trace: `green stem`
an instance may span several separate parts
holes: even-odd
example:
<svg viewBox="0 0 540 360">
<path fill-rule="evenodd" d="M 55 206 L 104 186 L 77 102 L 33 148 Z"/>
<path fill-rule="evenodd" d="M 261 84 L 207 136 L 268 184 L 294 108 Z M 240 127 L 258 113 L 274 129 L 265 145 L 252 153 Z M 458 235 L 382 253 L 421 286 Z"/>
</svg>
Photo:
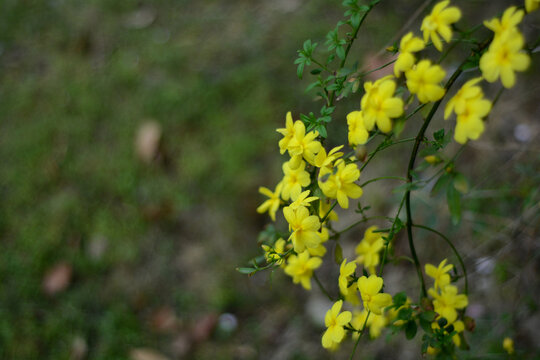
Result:
<svg viewBox="0 0 540 360">
<path fill-rule="evenodd" d="M 407 181 L 407 179 L 403 177 L 397 176 L 381 176 L 367 181 L 361 184 L 360 183 L 360 187 L 363 187 L 370 183 L 375 182 L 379 180 L 388 179 L 392 179 L 396 180 Z"/>
<path fill-rule="evenodd" d="M 358 225 L 365 222 L 376 219 L 387 219 L 387 217 L 383 216 L 374 216 L 372 217 L 368 217 L 358 221 L 350 225 L 346 228 L 340 231 L 334 232 L 336 233 L 332 236 L 340 235 L 348 231 Z"/>
<path fill-rule="evenodd" d="M 378 67 L 368 71 L 360 73 L 357 77 L 360 78 L 364 77 L 367 75 L 382 69 L 392 64 L 398 60 L 396 59 L 394 59 Z"/>
<path fill-rule="evenodd" d="M 374 151 L 369 154 L 368 158 L 364 164 L 358 170 L 362 171 L 372 159 L 378 152 L 387 148 L 394 145 L 407 142 L 413 141 L 417 138 L 408 138 L 389 143 L 385 143 L 386 140 L 392 136 L 392 133 L 391 133 L 387 135 L 387 136 L 377 147 Z"/>
<path fill-rule="evenodd" d="M 460 263 L 464 275 L 465 283 L 465 294 L 468 294 L 468 280 L 466 268 L 463 260 L 459 253 L 451 241 L 445 235 L 438 231 L 434 229 L 427 226 L 415 224 L 411 226 L 427 230 L 436 234 L 444 240 L 452 249 L 457 258 Z"/>
<path fill-rule="evenodd" d="M 355 342 L 351 355 L 349 359 L 350 360 L 352 360 L 354 356 L 356 349 L 360 341 L 362 336 L 364 333 L 366 328 L 367 322 L 371 313 L 372 312 L 368 310 L 368 312 L 365 320 L 361 330 L 359 334 L 359 336 Z"/>
<path fill-rule="evenodd" d="M 354 30 L 354 32 L 352 36 L 349 41 L 345 50 L 345 55 L 340 64 L 338 71 L 344 67 L 349 53 L 351 49 L 352 45 L 354 41 L 357 37 L 359 31 L 365 19 L 369 13 L 375 5 L 374 3 L 373 5 L 369 5 L 369 7 L 363 14 L 360 20 L 358 25 Z M 330 97 L 329 106 L 332 106 L 334 101 L 335 95 L 335 90 L 331 92 Z"/>
<path fill-rule="evenodd" d="M 321 220 L 321 224 L 325 222 L 325 221 L 328 217 L 334 208 L 337 204 L 339 202 L 335 201 L 332 205 L 331 207 L 324 216 Z"/>
<path fill-rule="evenodd" d="M 410 251 L 415 263 L 416 270 L 422 287 L 422 297 L 428 296 L 427 295 L 422 269 L 415 249 L 412 231 L 412 223 L 411 204 L 410 195 L 411 191 L 409 188 L 405 194 L 405 202 L 407 218 L 406 226 Z M 412 183 L 412 171 L 414 167 L 415 161 L 419 148 L 421 142 L 424 138 L 425 133 L 434 115 L 444 98 L 444 96 L 434 104 L 424 122 L 416 138 L 410 158 L 407 170 L 407 182 Z M 462 68 L 468 60 L 466 58 L 452 75 L 445 86 L 445 94 L 447 94 L 449 89 L 461 74 L 463 70 Z M 485 42 L 483 46 L 488 46 Z"/>
<path fill-rule="evenodd" d="M 331 302 L 334 302 L 334 300 L 324 287 L 316 275 L 315 271 L 314 273 L 313 271 L 313 276 L 312 276 L 317 284 L 322 293 L 326 295 Z"/>
</svg>

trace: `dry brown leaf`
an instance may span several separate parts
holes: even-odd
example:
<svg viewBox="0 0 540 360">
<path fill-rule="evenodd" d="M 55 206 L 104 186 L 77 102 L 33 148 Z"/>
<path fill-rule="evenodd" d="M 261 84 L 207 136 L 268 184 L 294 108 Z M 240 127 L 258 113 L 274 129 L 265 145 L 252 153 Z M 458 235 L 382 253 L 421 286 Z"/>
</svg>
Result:
<svg viewBox="0 0 540 360">
<path fill-rule="evenodd" d="M 42 287 L 44 292 L 49 295 L 54 295 L 66 289 L 69 285 L 71 281 L 72 275 L 72 266 L 66 262 L 62 262 L 57 264 L 48 270 L 44 276 L 42 283 Z"/>
</svg>

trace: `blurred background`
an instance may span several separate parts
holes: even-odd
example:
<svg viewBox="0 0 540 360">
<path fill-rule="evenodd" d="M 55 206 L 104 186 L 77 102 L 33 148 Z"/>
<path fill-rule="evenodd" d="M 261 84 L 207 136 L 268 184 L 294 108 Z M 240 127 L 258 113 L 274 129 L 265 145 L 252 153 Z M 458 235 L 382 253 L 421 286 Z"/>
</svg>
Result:
<svg viewBox="0 0 540 360">
<path fill-rule="evenodd" d="M 297 119 L 300 113 L 317 112 L 322 104 L 303 91 L 311 78 L 298 81 L 294 62 L 296 51 L 308 37 L 322 45 L 326 33 L 343 17 L 341 0 L 214 1 L 2 0 L 0 7 L 0 359 L 119 359 L 142 360 L 185 359 L 342 359 L 351 351 L 351 342 L 343 345 L 342 353 L 329 354 L 320 347 L 321 320 L 330 305 L 316 288 L 308 294 L 279 271 L 248 277 L 234 270 L 261 253 L 256 238 L 269 219 L 254 212 L 263 199 L 257 192 L 258 185 L 273 188 L 282 175 L 275 128 L 283 126 L 287 110 Z M 464 255 L 470 274 L 470 305 L 468 314 L 476 318 L 476 332 L 466 335 L 473 347 L 463 358 L 504 359 L 502 337 L 514 337 L 519 358 L 539 359 L 540 249 L 539 243 L 540 123 L 538 54 L 533 54 L 531 69 L 519 76 L 516 88 L 504 92 L 488 120 L 487 130 L 479 141 L 470 144 L 460 158 L 459 169 L 469 180 L 471 191 L 464 197 L 462 222 L 452 227 L 444 197 L 429 197 L 429 189 L 414 193 L 415 219 L 447 233 Z M 395 35 L 424 1 L 383 2 L 370 14 L 349 58 L 371 69 L 389 60 L 381 50 L 395 41 Z M 402 359 L 420 359 L 420 338 L 405 343 L 403 333 L 360 346 L 361 359 Z M 399 195 L 390 191 L 398 184 L 377 182 L 366 188 L 362 203 L 372 205 L 371 214 L 393 216 Z M 361 179 L 405 173 L 410 144 L 389 151 L 365 170 Z M 511 1 L 454 1 L 467 15 L 460 24 L 466 28 L 501 12 Z M 418 287 L 411 265 L 402 263 L 384 269 L 389 293 L 406 290 L 414 298 Z M 359 107 L 360 93 L 339 103 L 329 133 L 330 145 L 347 141 L 345 114 Z M 417 232 L 420 260 L 437 264 L 445 257 L 456 263 L 442 243 L 428 233 Z M 320 278 L 335 293 L 337 270 L 330 246 Z M 532 14 L 521 27 L 530 43 L 539 36 L 539 13 Z M 366 228 L 358 227 L 342 240 L 345 252 L 351 252 Z M 409 255 L 402 233 L 396 239 L 395 254 Z M 454 128 L 453 120 L 444 123 L 439 114 L 431 129 Z M 340 213 L 343 224 L 354 223 L 354 214 Z M 499 87 L 495 84 L 485 91 L 493 98 Z M 457 66 L 457 59 L 448 58 L 445 67 Z M 409 27 L 419 33 L 419 19 Z M 447 153 L 451 155 L 458 149 L 452 144 Z M 418 120 L 404 131 L 413 132 Z"/>
</svg>

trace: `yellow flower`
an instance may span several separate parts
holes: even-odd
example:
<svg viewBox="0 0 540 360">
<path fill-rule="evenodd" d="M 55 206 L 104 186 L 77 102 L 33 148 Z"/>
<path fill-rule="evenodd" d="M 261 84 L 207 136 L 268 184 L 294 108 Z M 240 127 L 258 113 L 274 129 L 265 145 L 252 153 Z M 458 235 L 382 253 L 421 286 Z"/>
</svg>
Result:
<svg viewBox="0 0 540 360">
<path fill-rule="evenodd" d="M 322 343 L 323 347 L 328 349 L 333 347 L 336 343 L 338 344 L 342 341 L 345 336 L 345 331 L 344 326 L 348 324 L 351 320 L 352 316 L 351 312 L 345 311 L 340 314 L 343 302 L 341 299 L 334 304 L 330 310 L 328 310 L 325 316 L 325 325 L 327 329 L 322 337 Z"/>
<path fill-rule="evenodd" d="M 529 13 L 539 8 L 540 6 L 540 0 L 525 0 L 525 7 L 527 12 Z"/>
<path fill-rule="evenodd" d="M 499 37 L 509 32 L 513 32 L 517 31 L 517 26 L 522 20 L 525 13 L 521 10 L 517 10 L 516 6 L 512 6 L 505 10 L 501 19 L 494 18 L 488 21 L 484 21 L 484 26 L 493 31 L 495 35 L 495 38 Z"/>
<path fill-rule="evenodd" d="M 375 123 L 382 132 L 387 133 L 391 131 L 392 127 L 391 118 L 397 118 L 403 114 L 403 108 L 404 104 L 402 99 L 394 96 L 396 84 L 390 75 L 379 80 L 374 83 L 366 82 L 364 86 L 366 92 L 361 101 L 361 107 L 365 128 L 369 131 L 373 129 Z"/>
<path fill-rule="evenodd" d="M 282 167 L 284 175 L 282 182 L 283 186 L 281 193 L 282 199 L 287 200 L 292 199 L 293 201 L 298 198 L 302 191 L 302 187 L 308 186 L 311 182 L 309 173 L 305 169 L 305 162 L 301 160 L 301 162 L 297 168 L 293 169 L 290 166 L 290 161 L 284 163 Z"/>
<path fill-rule="evenodd" d="M 408 32 L 400 41 L 399 53 L 398 57 L 394 65 L 394 73 L 396 77 L 399 77 L 401 73 L 406 71 L 412 68 L 416 60 L 413 53 L 423 50 L 425 46 L 425 44 L 423 40 L 417 37 L 414 37 L 412 32 Z"/>
<path fill-rule="evenodd" d="M 463 322 L 464 321 L 458 320 L 451 324 L 456 334 L 452 336 L 452 339 L 455 345 L 459 347 L 461 343 L 461 339 L 459 335 L 459 333 L 461 333 L 465 330 L 465 326 Z M 437 321 L 434 321 L 431 325 L 432 329 L 440 329 L 440 327 Z"/>
<path fill-rule="evenodd" d="M 342 147 L 343 149 L 343 145 L 334 148 L 330 150 L 331 151 L 327 154 L 325 149 L 322 147 L 314 159 L 314 164 L 315 166 L 320 168 L 325 167 L 331 167 L 333 162 L 344 155 L 344 153 L 342 152 L 338 152 Z"/>
<path fill-rule="evenodd" d="M 351 326 L 355 329 L 360 331 L 364 325 L 365 322 L 367 327 L 365 328 L 369 327 L 370 338 L 374 339 L 379 337 L 384 329 L 388 323 L 388 318 L 384 315 L 378 315 L 374 313 L 371 313 L 368 318 L 366 323 L 366 318 L 368 313 L 364 308 L 362 311 L 356 311 L 353 313 L 353 317 L 351 321 Z M 353 334 L 353 338 L 357 338 L 360 334 L 356 332 Z"/>
<path fill-rule="evenodd" d="M 367 229 L 362 240 L 356 247 L 355 251 L 358 256 L 356 260 L 359 264 L 363 264 L 365 268 L 367 268 L 370 274 L 375 274 L 376 272 L 375 268 L 380 262 L 380 257 L 379 252 L 383 249 L 384 245 L 384 241 L 383 237 L 387 234 L 373 232 L 378 229 L 375 225 Z"/>
<path fill-rule="evenodd" d="M 289 224 L 289 228 L 292 232 L 290 236 L 295 250 L 298 253 L 303 252 L 307 246 L 307 248 L 317 248 L 321 241 L 318 231 L 320 227 L 320 223 L 318 217 L 315 215 L 310 215 L 308 209 L 302 206 L 294 209 L 286 206 L 283 210 L 285 218 Z"/>
<path fill-rule="evenodd" d="M 445 108 L 444 119 L 447 119 L 453 110 L 457 115 L 464 113 L 467 101 L 478 98 L 483 96 L 482 89 L 478 86 L 475 85 L 482 80 L 482 77 L 477 77 L 466 82 L 454 96 L 448 102 Z"/>
<path fill-rule="evenodd" d="M 450 1 L 446 0 L 447 1 L 442 1 L 435 5 L 430 15 L 426 16 L 423 20 L 421 27 L 421 32 L 423 30 L 424 42 L 427 42 L 430 37 L 434 45 L 441 52 L 443 47 L 439 34 L 446 42 L 450 42 L 452 35 L 452 31 L 450 25 L 458 21 L 461 17 L 461 11 L 456 7 L 447 7 Z"/>
<path fill-rule="evenodd" d="M 292 116 L 290 111 L 286 115 L 286 127 L 277 129 L 276 131 L 280 133 L 284 136 L 279 142 L 280 153 L 283 154 L 287 151 L 288 145 L 290 141 L 293 138 L 294 134 L 294 126 Z"/>
<path fill-rule="evenodd" d="M 354 261 L 347 263 L 347 259 L 344 259 L 340 267 L 340 273 L 338 281 L 340 291 L 344 295 L 348 295 L 350 286 L 349 285 L 349 280 L 352 279 L 352 275 L 355 271 L 357 266 Z"/>
<path fill-rule="evenodd" d="M 524 43 L 523 37 L 517 30 L 512 32 L 506 32 L 493 40 L 487 52 L 482 55 L 479 65 L 483 76 L 488 82 L 495 82 L 500 76 L 502 84 L 506 88 L 512 88 L 515 84 L 515 71 L 523 71 L 528 68 L 530 61 L 529 56 L 522 50 Z"/>
<path fill-rule="evenodd" d="M 458 288 L 452 285 L 447 285 L 443 288 L 441 288 L 440 294 L 433 289 L 429 289 L 428 292 L 433 298 L 434 311 L 438 313 L 442 317 L 446 319 L 449 323 L 453 323 L 457 318 L 457 309 L 461 309 L 465 308 L 468 304 L 468 299 L 466 295 L 462 294 L 458 294 Z"/>
<path fill-rule="evenodd" d="M 431 60 L 422 60 L 413 68 L 405 72 L 407 82 L 407 87 L 412 94 L 416 94 L 420 102 L 425 103 L 439 100 L 444 96 L 445 92 L 444 88 L 439 85 L 447 73 L 438 65 L 431 65 Z"/>
<path fill-rule="evenodd" d="M 312 202 L 319 199 L 319 198 L 314 196 L 308 197 L 310 193 L 310 190 L 307 190 L 303 192 L 288 206 L 292 209 L 296 209 L 301 206 L 306 207 L 308 207 L 310 204 Z"/>
<path fill-rule="evenodd" d="M 514 344 L 513 339 L 509 338 L 510 337 L 505 337 L 503 341 L 503 346 L 504 350 L 506 350 L 508 354 L 513 354 L 514 352 Z"/>
<path fill-rule="evenodd" d="M 306 130 L 302 121 L 298 120 L 294 123 L 294 135 L 289 142 L 287 147 L 289 154 L 291 157 L 290 165 L 291 169 L 295 169 L 300 166 L 303 157 L 309 164 L 314 164 L 315 154 L 319 152 L 321 148 L 320 142 L 315 140 L 319 135 L 317 131 L 311 131 L 306 134 Z"/>
<path fill-rule="evenodd" d="M 311 257 L 307 251 L 298 254 L 298 256 L 292 254 L 288 259 L 287 264 L 284 270 L 285 273 L 293 278 L 293 283 L 300 283 L 307 290 L 311 290 L 311 278 L 313 274 L 313 270 L 317 269 L 322 263 L 322 259 L 317 257 Z"/>
<path fill-rule="evenodd" d="M 457 142 L 463 144 L 469 139 L 476 140 L 484 130 L 484 125 L 481 119 L 484 117 L 491 111 L 491 102 L 485 99 L 480 98 L 472 100 L 466 102 L 465 111 L 461 114 L 457 116 L 457 122 L 454 137 Z"/>
<path fill-rule="evenodd" d="M 350 146 L 354 147 L 358 145 L 364 144 L 368 141 L 369 134 L 365 127 L 364 122 L 362 111 L 353 111 L 347 115 L 348 133 L 348 141 Z"/>
<path fill-rule="evenodd" d="M 362 194 L 362 190 L 360 186 L 354 183 L 360 176 L 360 172 L 356 164 L 353 163 L 345 165 L 344 161 L 341 159 L 334 164 L 337 168 L 334 174 L 329 170 L 323 168 L 320 172 L 319 177 L 319 186 L 325 195 L 330 198 L 337 199 L 340 206 L 345 209 L 348 208 L 349 202 L 349 197 L 355 199 L 361 197 Z M 329 178 L 325 181 L 321 181 L 327 176 Z"/>
<path fill-rule="evenodd" d="M 275 215 L 281 203 L 280 194 L 281 196 L 281 191 L 283 186 L 282 182 L 277 184 L 274 193 L 269 189 L 265 187 L 259 187 L 259 193 L 260 193 L 270 198 L 264 202 L 257 208 L 257 212 L 262 214 L 268 211 L 272 221 L 275 221 Z"/>
<path fill-rule="evenodd" d="M 443 259 L 437 268 L 431 264 L 425 264 L 425 270 L 426 274 L 434 279 L 434 289 L 436 290 L 450 284 L 450 276 L 448 273 L 454 266 L 451 264 L 446 265 L 447 259 Z"/>
<path fill-rule="evenodd" d="M 392 298 L 390 294 L 384 293 L 379 293 L 382 288 L 383 284 L 383 278 L 379 277 L 375 275 L 370 275 L 369 278 L 363 276 L 359 278 L 357 282 L 358 286 L 364 306 L 368 310 L 378 315 L 381 315 L 384 308 L 392 304 Z"/>
</svg>

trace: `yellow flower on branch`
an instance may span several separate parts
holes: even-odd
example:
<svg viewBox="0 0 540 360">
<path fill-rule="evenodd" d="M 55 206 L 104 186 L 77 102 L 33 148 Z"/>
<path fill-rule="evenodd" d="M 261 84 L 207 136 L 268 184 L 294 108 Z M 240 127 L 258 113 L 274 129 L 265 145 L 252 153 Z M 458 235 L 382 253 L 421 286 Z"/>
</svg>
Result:
<svg viewBox="0 0 540 360">
<path fill-rule="evenodd" d="M 387 76 L 373 83 L 369 82 L 364 83 L 365 94 L 361 100 L 361 106 L 365 129 L 371 131 L 376 123 L 380 131 L 386 133 L 391 132 L 392 126 L 391 118 L 396 118 L 402 115 L 404 104 L 402 99 L 394 96 L 396 88 L 396 84 L 391 76 Z"/>
<path fill-rule="evenodd" d="M 294 255 L 289 256 L 287 264 L 284 270 L 286 274 L 292 277 L 295 284 L 299 283 L 307 290 L 311 290 L 311 279 L 314 270 L 318 268 L 322 263 L 322 259 L 317 257 L 311 257 L 307 251 Z"/>
<path fill-rule="evenodd" d="M 345 331 L 344 326 L 348 324 L 351 320 L 352 316 L 351 312 L 347 311 L 340 313 L 342 307 L 343 301 L 339 299 L 327 312 L 325 316 L 325 325 L 327 329 L 322 337 L 322 343 L 323 347 L 329 349 L 333 348 L 342 341 L 345 336 Z"/>
<path fill-rule="evenodd" d="M 306 128 L 302 121 L 298 120 L 294 123 L 294 135 L 289 142 L 287 147 L 289 154 L 291 157 L 290 165 L 291 169 L 295 169 L 301 165 L 302 158 L 312 165 L 314 164 L 315 156 L 320 150 L 322 146 L 319 141 L 315 140 L 319 134 L 317 131 L 311 131 L 306 134 Z"/>
<path fill-rule="evenodd" d="M 265 187 L 259 187 L 259 193 L 260 193 L 270 198 L 264 202 L 258 207 L 256 211 L 262 214 L 268 211 L 272 221 L 275 221 L 275 215 L 281 203 L 281 199 L 280 199 L 282 187 L 283 187 L 283 183 L 281 182 L 277 184 L 274 193 L 269 189 Z"/>
<path fill-rule="evenodd" d="M 380 257 L 379 252 L 383 249 L 384 245 L 384 241 L 383 236 L 386 236 L 388 234 L 373 232 L 378 229 L 375 225 L 367 229 L 362 240 L 356 247 L 355 251 L 358 256 L 356 260 L 359 264 L 363 264 L 370 274 L 375 274 L 376 270 L 375 268 L 380 262 Z"/>
<path fill-rule="evenodd" d="M 497 38 L 508 33 L 513 33 L 518 31 L 517 26 L 523 19 L 524 13 L 522 10 L 519 10 L 514 6 L 507 8 L 500 19 L 494 18 L 488 21 L 484 21 L 484 26 L 493 31 L 495 38 Z"/>
<path fill-rule="evenodd" d="M 378 315 L 381 315 L 384 308 L 390 306 L 392 303 L 392 298 L 390 294 L 384 293 L 380 293 L 383 286 L 383 278 L 379 277 L 375 275 L 370 275 L 369 278 L 365 276 L 360 277 L 357 282 L 361 297 L 365 308 L 370 311 Z"/>
<path fill-rule="evenodd" d="M 335 173 L 325 168 L 321 169 L 319 176 L 319 186 L 325 195 L 330 198 L 337 199 L 340 206 L 345 209 L 349 206 L 349 198 L 355 199 L 361 197 L 363 191 L 360 186 L 354 183 L 360 176 L 360 172 L 356 164 L 353 163 L 345 165 L 345 162 L 340 158 L 335 164 Z"/>
<path fill-rule="evenodd" d="M 437 268 L 431 264 L 425 264 L 425 271 L 427 275 L 434 279 L 434 289 L 436 290 L 444 287 L 450 284 L 450 276 L 448 273 L 454 266 L 451 264 L 446 265 L 447 259 L 443 259 Z"/>
<path fill-rule="evenodd" d="M 439 293 L 433 289 L 429 289 L 428 292 L 434 299 L 433 301 L 434 311 L 438 313 L 442 317 L 446 319 L 449 323 L 453 323 L 457 318 L 457 310 L 465 308 L 468 304 L 468 299 L 466 295 L 462 294 L 458 294 L 458 288 L 452 285 L 446 285 L 445 287 L 440 289 L 440 293 Z"/>
<path fill-rule="evenodd" d="M 433 102 L 442 98 L 445 93 L 445 89 L 439 83 L 444 79 L 446 72 L 438 65 L 432 65 L 430 60 L 423 60 L 405 73 L 407 81 L 406 80 L 407 87 L 412 94 L 416 94 L 421 103 Z"/>
<path fill-rule="evenodd" d="M 349 289 L 353 286 L 349 286 L 349 282 L 356 269 L 357 265 L 354 261 L 347 263 L 347 259 L 344 259 L 340 267 L 340 274 L 338 279 L 339 289 L 343 295 L 347 295 L 349 293 Z"/>
<path fill-rule="evenodd" d="M 323 146 L 313 160 L 316 167 L 322 168 L 324 167 L 331 168 L 334 161 L 338 159 L 344 155 L 344 152 L 339 152 L 343 147 L 343 145 L 332 148 L 328 154 L 327 153 Z"/>
<path fill-rule="evenodd" d="M 468 139 L 477 140 L 484 130 L 484 125 L 482 119 L 484 117 L 491 111 L 491 101 L 480 98 L 466 102 L 465 110 L 462 114 L 458 115 L 456 120 L 457 122 L 455 130 L 454 139 L 459 143 L 464 144 Z"/>
<path fill-rule="evenodd" d="M 364 144 L 368 141 L 369 133 L 364 124 L 364 119 L 362 111 L 353 111 L 347 115 L 348 133 L 348 140 L 349 144 L 353 147 Z"/>
<path fill-rule="evenodd" d="M 408 32 L 400 41 L 399 53 L 398 57 L 394 65 L 394 76 L 399 77 L 401 73 L 406 71 L 412 68 L 416 60 L 415 56 L 412 53 L 420 51 L 425 48 L 425 42 L 421 39 L 414 36 L 412 32 Z"/>
<path fill-rule="evenodd" d="M 523 37 L 517 30 L 512 32 L 507 32 L 495 38 L 489 47 L 488 51 L 484 53 L 480 59 L 479 66 L 483 76 L 488 82 L 495 82 L 499 77 L 505 88 L 512 88 L 515 84 L 515 71 L 523 71 L 527 69 L 530 63 L 530 57 L 522 50 L 524 43 Z"/>
<path fill-rule="evenodd" d="M 423 31 L 424 42 L 427 42 L 430 37 L 436 49 L 442 52 L 443 45 L 439 36 L 441 36 L 447 43 L 451 41 L 452 35 L 452 30 L 450 25 L 458 21 L 461 17 L 461 11 L 456 7 L 447 7 L 451 1 L 445 0 L 447 1 L 442 1 L 435 5 L 431 13 L 422 20 L 421 31 Z"/>
<path fill-rule="evenodd" d="M 285 128 L 280 128 L 276 130 L 278 132 L 283 135 L 283 137 L 279 142 L 280 153 L 283 154 L 287 151 L 289 142 L 294 136 L 294 125 L 291 112 L 289 111 L 286 115 L 286 124 Z"/>
<path fill-rule="evenodd" d="M 317 248 L 321 242 L 321 239 L 318 231 L 321 225 L 318 216 L 309 214 L 309 210 L 305 207 L 301 206 L 295 209 L 286 206 L 283 210 L 285 218 L 289 224 L 289 228 L 292 232 L 290 236 L 295 250 L 298 253 L 303 252 L 307 246 L 307 248 Z"/>
<path fill-rule="evenodd" d="M 284 163 L 282 167 L 284 177 L 282 181 L 283 185 L 281 195 L 284 200 L 288 200 L 290 199 L 294 201 L 299 197 L 302 192 L 302 187 L 308 186 L 311 182 L 309 173 L 305 169 L 305 163 L 303 160 L 297 168 L 293 169 L 290 166 L 290 161 Z"/>
<path fill-rule="evenodd" d="M 303 192 L 288 206 L 292 209 L 298 209 L 296 208 L 303 206 L 303 207 L 307 207 L 309 206 L 311 202 L 318 200 L 320 198 L 313 196 L 309 197 L 310 191 L 311 190 L 307 190 Z"/>
</svg>

